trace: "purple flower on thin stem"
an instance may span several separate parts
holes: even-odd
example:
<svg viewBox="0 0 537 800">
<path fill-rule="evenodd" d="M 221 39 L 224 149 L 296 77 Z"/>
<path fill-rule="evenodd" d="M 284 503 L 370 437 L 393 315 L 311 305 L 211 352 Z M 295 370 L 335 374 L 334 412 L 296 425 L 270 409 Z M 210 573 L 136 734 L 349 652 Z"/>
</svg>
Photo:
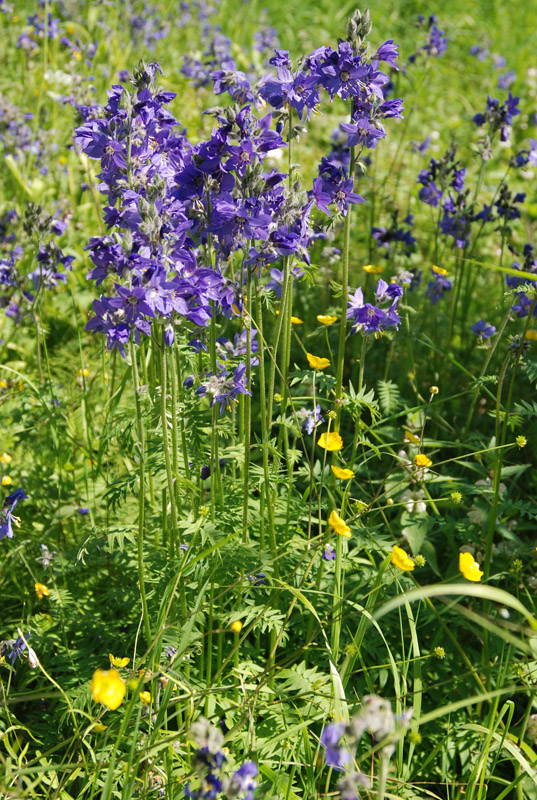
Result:
<svg viewBox="0 0 537 800">
<path fill-rule="evenodd" d="M 0 513 L 0 540 L 13 537 L 13 532 L 12 523 L 14 522 L 17 526 L 20 525 L 20 520 L 12 513 L 20 500 L 28 499 L 28 498 L 23 489 L 17 489 L 6 498 Z"/>
</svg>

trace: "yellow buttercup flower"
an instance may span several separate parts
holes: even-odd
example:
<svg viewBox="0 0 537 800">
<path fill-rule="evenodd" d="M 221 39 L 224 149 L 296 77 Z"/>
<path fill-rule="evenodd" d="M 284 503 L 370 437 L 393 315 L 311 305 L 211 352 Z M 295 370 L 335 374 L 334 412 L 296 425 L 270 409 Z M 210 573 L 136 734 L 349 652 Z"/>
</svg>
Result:
<svg viewBox="0 0 537 800">
<path fill-rule="evenodd" d="M 409 557 L 405 550 L 395 545 L 394 544 L 392 551 L 392 563 L 398 568 L 405 571 L 410 571 L 414 570 L 415 565 L 413 560 Z"/>
<path fill-rule="evenodd" d="M 329 359 L 315 356 L 309 353 L 306 353 L 308 362 L 313 369 L 322 370 L 331 365 Z"/>
<path fill-rule="evenodd" d="M 139 693 L 139 697 L 142 704 L 147 705 L 151 702 L 152 698 L 151 693 L 148 691 L 143 691 Z"/>
<path fill-rule="evenodd" d="M 531 341 L 536 341 L 537 339 L 537 330 L 531 329 L 529 329 L 526 333 L 526 334 L 525 338 Z"/>
<path fill-rule="evenodd" d="M 45 585 L 39 582 L 35 582 L 34 586 L 38 599 L 42 599 L 46 596 L 48 597 L 50 594 L 49 588 Z"/>
<path fill-rule="evenodd" d="M 414 461 L 416 466 L 421 467 L 432 467 L 432 460 L 422 453 L 415 455 Z"/>
<path fill-rule="evenodd" d="M 109 656 L 110 662 L 113 667 L 117 667 L 122 668 L 127 666 L 130 662 L 130 658 L 126 657 L 116 657 L 110 653 Z"/>
<path fill-rule="evenodd" d="M 7 387 L 7 381 L 3 379 L 1 379 L 0 382 L 0 389 L 6 389 Z"/>
<path fill-rule="evenodd" d="M 240 633 L 243 627 L 243 623 L 239 620 L 237 620 L 231 623 L 231 630 L 235 633 Z"/>
<path fill-rule="evenodd" d="M 317 315 L 317 319 L 321 324 L 326 325 L 331 325 L 337 321 L 337 316 L 325 315 Z"/>
<path fill-rule="evenodd" d="M 319 437 L 318 444 L 320 446 L 328 451 L 337 451 L 343 448 L 343 441 L 339 433 L 335 432 L 331 432 L 329 433 L 324 433 Z"/>
<path fill-rule="evenodd" d="M 9 475 L 5 475 L 4 477 L 3 475 L 1 482 L 2 486 L 8 486 L 12 485 L 13 481 L 11 477 Z"/>
<path fill-rule="evenodd" d="M 448 270 L 444 269 L 444 268 L 433 265 L 432 267 L 432 271 L 436 274 L 442 276 L 444 276 L 448 274 Z"/>
<path fill-rule="evenodd" d="M 4 464 L 11 463 L 12 459 L 11 455 L 5 452 L 0 456 L 0 463 Z"/>
<path fill-rule="evenodd" d="M 479 569 L 479 564 L 476 562 L 471 553 L 467 552 L 459 553 L 459 569 L 460 571 L 466 579 L 475 582 L 479 582 L 484 573 L 484 572 Z"/>
<path fill-rule="evenodd" d="M 339 515 L 334 509 L 330 514 L 328 521 L 328 525 L 338 534 L 346 538 L 350 538 L 351 534 L 351 529 Z"/>
<path fill-rule="evenodd" d="M 382 265 L 377 265 L 377 266 L 369 264 L 370 265 L 364 265 L 363 268 L 364 271 L 369 274 L 379 274 L 383 272 L 384 268 Z"/>
<path fill-rule="evenodd" d="M 124 698 L 126 690 L 126 686 L 119 673 L 116 669 L 105 670 L 97 669 L 94 674 L 90 686 L 92 697 L 94 702 L 99 702 L 113 710 L 117 709 L 121 704 Z"/>
<path fill-rule="evenodd" d="M 300 319 L 300 318 L 293 316 L 291 316 L 291 323 L 296 324 L 303 324 L 303 320 Z"/>
<path fill-rule="evenodd" d="M 332 465 L 331 469 L 334 475 L 338 478 L 342 480 L 348 480 L 354 477 L 354 472 L 351 470 Z"/>
</svg>

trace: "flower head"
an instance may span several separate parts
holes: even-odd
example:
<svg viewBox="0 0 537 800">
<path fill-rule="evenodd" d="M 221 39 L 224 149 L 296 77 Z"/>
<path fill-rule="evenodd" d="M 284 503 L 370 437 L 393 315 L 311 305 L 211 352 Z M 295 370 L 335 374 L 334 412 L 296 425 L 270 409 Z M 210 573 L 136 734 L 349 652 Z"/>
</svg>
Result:
<svg viewBox="0 0 537 800">
<path fill-rule="evenodd" d="M 122 668 L 127 666 L 130 662 L 130 658 L 126 657 L 117 657 L 109 653 L 110 664 L 114 667 Z"/>
<path fill-rule="evenodd" d="M 314 369 L 318 370 L 322 370 L 330 366 L 330 359 L 315 356 L 309 353 L 306 353 L 308 362 L 310 366 Z"/>
<path fill-rule="evenodd" d="M 37 597 L 41 600 L 44 597 L 50 595 L 50 591 L 47 586 L 39 582 L 35 582 L 34 586 Z"/>
<path fill-rule="evenodd" d="M 414 458 L 415 465 L 419 467 L 431 467 L 433 462 L 423 453 L 418 453 Z"/>
<path fill-rule="evenodd" d="M 353 470 L 343 468 L 333 465 L 332 464 L 331 469 L 336 478 L 338 478 L 341 480 L 348 480 L 355 476 Z"/>
<path fill-rule="evenodd" d="M 325 315 L 317 315 L 317 319 L 321 324 L 326 325 L 331 325 L 337 321 L 337 316 Z"/>
<path fill-rule="evenodd" d="M 329 433 L 324 433 L 319 437 L 318 444 L 320 446 L 328 451 L 337 451 L 343 448 L 343 441 L 339 433 L 335 432 L 331 432 Z"/>
<path fill-rule="evenodd" d="M 92 697 L 94 702 L 99 702 L 113 710 L 117 709 L 121 704 L 124 698 L 126 690 L 126 686 L 116 669 L 105 670 L 97 669 L 94 674 L 90 686 Z"/>
<path fill-rule="evenodd" d="M 395 545 L 394 544 L 392 551 L 392 563 L 398 568 L 405 571 L 410 571 L 414 570 L 415 565 L 413 560 L 409 557 L 405 550 Z"/>
<path fill-rule="evenodd" d="M 150 692 L 148 691 L 142 691 L 140 692 L 139 693 L 139 698 L 143 705 L 147 705 L 152 701 L 152 697 Z"/>
<path fill-rule="evenodd" d="M 231 629 L 234 633 L 238 634 L 242 631 L 243 625 L 243 624 L 240 620 L 236 620 L 231 623 Z"/>
<path fill-rule="evenodd" d="M 484 573 L 484 572 L 479 569 L 479 564 L 476 562 L 471 553 L 467 552 L 459 553 L 459 569 L 460 571 L 466 579 L 475 582 L 479 582 Z"/>
<path fill-rule="evenodd" d="M 351 530 L 345 522 L 334 509 L 331 511 L 328 521 L 329 526 L 338 534 L 346 538 L 350 538 L 351 534 Z"/>
</svg>

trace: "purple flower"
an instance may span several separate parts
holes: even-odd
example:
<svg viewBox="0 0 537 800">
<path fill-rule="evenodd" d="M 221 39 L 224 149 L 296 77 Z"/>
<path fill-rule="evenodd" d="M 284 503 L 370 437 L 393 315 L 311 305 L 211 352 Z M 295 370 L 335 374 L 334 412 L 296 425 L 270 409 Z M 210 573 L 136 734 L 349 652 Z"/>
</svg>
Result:
<svg viewBox="0 0 537 800">
<path fill-rule="evenodd" d="M 13 521 L 17 525 L 21 524 L 18 518 L 14 516 L 13 512 L 19 501 L 23 500 L 28 498 L 23 489 L 18 489 L 5 498 L 1 511 L 0 509 L 0 540 L 13 537 L 13 530 L 12 525 Z"/>
<path fill-rule="evenodd" d="M 327 561 L 336 560 L 336 552 L 330 544 L 325 544 L 322 556 L 323 560 Z"/>
<path fill-rule="evenodd" d="M 257 786 L 256 778 L 258 773 L 258 767 L 254 762 L 246 761 L 238 770 L 234 772 L 231 778 L 231 783 L 229 793 L 232 797 L 244 793 L 244 800 L 253 800 L 254 795 L 254 791 Z"/>
<path fill-rule="evenodd" d="M 471 326 L 473 332 L 480 338 L 490 338 L 496 331 L 496 327 L 485 322 L 481 319 L 476 323 Z"/>
<path fill-rule="evenodd" d="M 336 770 L 343 771 L 345 767 L 351 760 L 351 753 L 340 742 L 346 727 L 343 723 L 331 723 L 323 729 L 320 739 L 321 746 L 325 749 L 325 761 L 328 766 Z"/>
</svg>

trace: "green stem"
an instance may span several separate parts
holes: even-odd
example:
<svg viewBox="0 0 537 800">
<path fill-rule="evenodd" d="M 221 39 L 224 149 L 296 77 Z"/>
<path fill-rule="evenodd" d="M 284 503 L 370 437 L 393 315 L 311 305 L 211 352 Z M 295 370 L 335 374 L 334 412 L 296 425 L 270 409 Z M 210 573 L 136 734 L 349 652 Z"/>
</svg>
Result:
<svg viewBox="0 0 537 800">
<path fill-rule="evenodd" d="M 171 533 L 170 540 L 170 558 L 175 558 L 177 551 L 177 542 L 182 543 L 177 526 L 178 518 L 176 500 L 176 492 L 171 460 L 167 414 L 167 349 L 163 333 L 160 349 L 161 381 L 161 404 L 160 408 L 161 416 L 162 436 L 170 505 L 171 516 L 169 529 Z"/>
<path fill-rule="evenodd" d="M 349 203 L 345 220 L 342 271 L 341 319 L 339 328 L 338 355 L 336 374 L 335 406 L 336 416 L 334 430 L 338 432 L 340 427 L 341 405 L 345 352 L 347 317 L 349 270 L 351 218 L 352 207 Z M 354 180 L 355 164 L 355 148 L 351 148 L 349 174 Z"/>
<path fill-rule="evenodd" d="M 143 540 L 144 536 L 145 516 L 145 430 L 140 397 L 140 386 L 137 361 L 137 351 L 133 342 L 131 345 L 131 351 L 132 371 L 134 383 L 135 404 L 139 443 L 139 479 L 138 502 L 138 531 L 137 550 L 138 576 L 141 599 L 144 630 L 147 646 L 150 647 L 152 639 L 146 592 L 145 586 Z"/>
</svg>

